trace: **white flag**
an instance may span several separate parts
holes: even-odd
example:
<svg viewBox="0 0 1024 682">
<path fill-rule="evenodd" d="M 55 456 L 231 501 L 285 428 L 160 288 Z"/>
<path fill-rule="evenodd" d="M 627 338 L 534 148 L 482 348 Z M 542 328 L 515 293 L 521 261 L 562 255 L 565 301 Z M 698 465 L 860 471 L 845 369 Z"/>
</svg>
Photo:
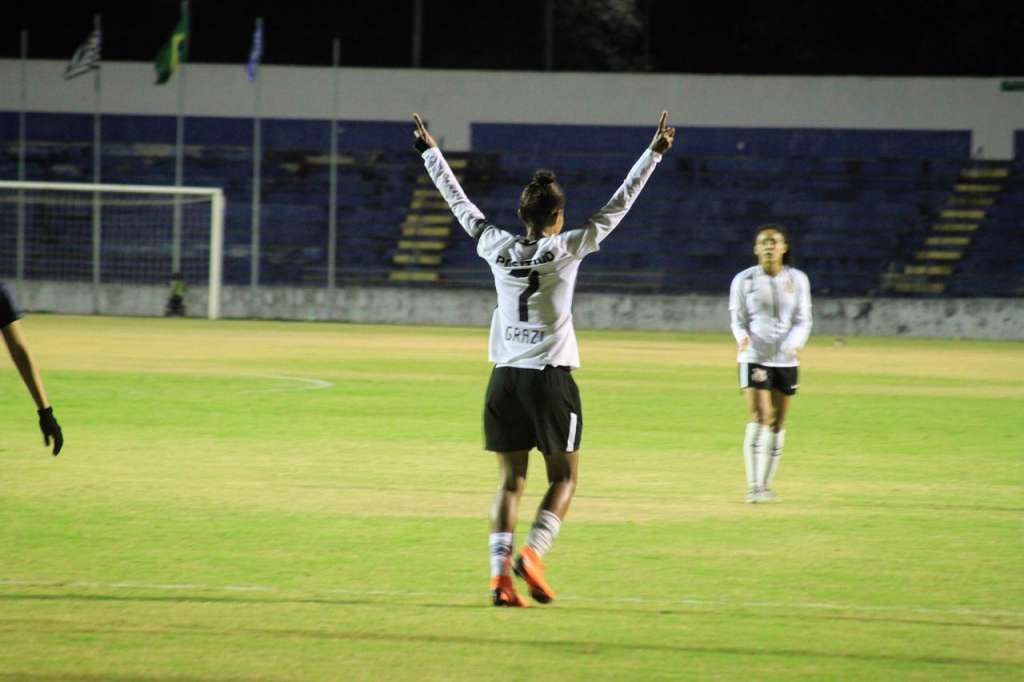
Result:
<svg viewBox="0 0 1024 682">
<path fill-rule="evenodd" d="M 98 28 L 92 31 L 74 53 L 64 72 L 64 78 L 68 80 L 100 68 L 99 64 L 101 56 L 101 34 Z"/>
<path fill-rule="evenodd" d="M 248 61 L 246 65 L 246 72 L 249 82 L 253 82 L 256 80 L 257 70 L 263 50 L 263 27 L 262 18 L 257 18 L 255 24 L 250 53 Z"/>
</svg>

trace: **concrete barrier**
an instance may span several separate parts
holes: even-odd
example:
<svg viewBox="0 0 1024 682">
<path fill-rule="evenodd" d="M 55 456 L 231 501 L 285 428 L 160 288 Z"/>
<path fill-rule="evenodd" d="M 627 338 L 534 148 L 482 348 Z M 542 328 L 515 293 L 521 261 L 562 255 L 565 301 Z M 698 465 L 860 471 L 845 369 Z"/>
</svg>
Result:
<svg viewBox="0 0 1024 682">
<path fill-rule="evenodd" d="M 323 288 L 223 287 L 221 311 L 224 318 L 244 318 L 337 321 L 363 323 L 455 325 L 487 327 L 495 304 L 495 293 L 489 290 L 387 287 L 340 287 L 331 291 Z M 814 335 L 950 337 L 1004 340 L 1024 340 L 1024 300 L 1016 298 L 940 299 L 860 298 L 821 298 L 814 300 Z M 727 297 L 578 293 L 575 300 L 574 315 L 577 328 L 691 331 L 724 331 L 728 329 Z M 165 286 L 101 285 L 95 292 L 90 284 L 41 281 L 10 283 L 25 310 L 56 313 L 161 316 L 168 292 Z M 189 317 L 206 317 L 206 289 L 193 286 L 185 296 Z"/>
</svg>

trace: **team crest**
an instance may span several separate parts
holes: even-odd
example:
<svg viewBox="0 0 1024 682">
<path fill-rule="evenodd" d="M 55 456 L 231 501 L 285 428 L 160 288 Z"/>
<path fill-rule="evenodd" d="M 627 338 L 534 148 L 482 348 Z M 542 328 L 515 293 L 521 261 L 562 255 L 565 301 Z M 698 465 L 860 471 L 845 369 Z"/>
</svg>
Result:
<svg viewBox="0 0 1024 682">
<path fill-rule="evenodd" d="M 791 294 L 795 292 L 795 284 L 792 278 L 788 277 L 784 286 L 785 291 Z"/>
<path fill-rule="evenodd" d="M 762 368 L 754 368 L 751 373 L 751 378 L 752 382 L 758 383 L 762 383 L 767 381 L 768 377 L 768 373 L 766 369 Z"/>
</svg>

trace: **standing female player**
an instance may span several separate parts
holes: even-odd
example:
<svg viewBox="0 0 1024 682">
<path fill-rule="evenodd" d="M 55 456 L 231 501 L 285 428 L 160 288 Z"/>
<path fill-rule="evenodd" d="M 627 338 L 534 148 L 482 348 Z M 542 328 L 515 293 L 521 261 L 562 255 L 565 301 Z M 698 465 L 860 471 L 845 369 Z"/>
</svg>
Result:
<svg viewBox="0 0 1024 682">
<path fill-rule="evenodd" d="M 812 324 L 809 280 L 803 272 L 788 265 L 789 248 L 784 229 L 778 225 L 770 224 L 759 227 L 755 236 L 753 252 L 759 263 L 741 272 L 733 279 L 730 290 L 731 329 L 738 346 L 739 382 L 745 397 L 749 417 L 743 443 L 743 451 L 748 487 L 746 503 L 771 502 L 775 497 L 769 488 L 781 459 L 785 436 L 784 423 L 790 399 L 798 389 L 798 351 L 806 344 Z"/>
<path fill-rule="evenodd" d="M 496 606 L 528 606 L 515 590 L 511 570 L 527 582 L 532 597 L 541 604 L 550 602 L 555 594 L 545 580 L 541 558 L 552 545 L 570 505 L 576 487 L 583 418 L 578 390 L 570 371 L 580 366 L 571 310 L 576 277 L 583 257 L 593 253 L 625 216 L 662 156 L 672 146 L 675 130 L 666 126 L 667 111 L 662 113 L 654 138 L 607 204 L 578 229 L 563 232 L 565 196 L 551 171 L 539 170 L 521 193 L 518 214 L 526 229 L 525 236 L 516 236 L 488 222 L 480 210 L 469 201 L 418 114 L 414 114 L 416 146 L 434 183 L 469 236 L 477 241 L 477 254 L 490 264 L 499 300 L 491 321 L 489 359 L 495 364 L 486 393 L 484 409 L 485 448 L 498 454 L 499 485 L 491 512 L 490 554 L 492 603 Z M 529 451 L 536 446 L 544 455 L 549 486 L 519 555 L 512 561 L 513 535 L 526 478 Z"/>
</svg>

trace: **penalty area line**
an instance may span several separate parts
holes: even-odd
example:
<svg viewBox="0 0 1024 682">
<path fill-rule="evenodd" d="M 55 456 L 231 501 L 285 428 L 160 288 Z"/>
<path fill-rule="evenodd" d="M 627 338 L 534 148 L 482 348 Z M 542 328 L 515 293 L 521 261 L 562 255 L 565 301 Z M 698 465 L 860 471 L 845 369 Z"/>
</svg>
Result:
<svg viewBox="0 0 1024 682">
<path fill-rule="evenodd" d="M 865 612 L 884 612 L 991 617 L 1024 617 L 1024 609 L 982 609 L 967 607 L 936 608 L 901 605 L 844 604 L 821 602 L 736 601 L 690 598 L 668 599 L 651 599 L 639 597 L 623 597 L 597 598 L 575 595 L 564 595 L 558 601 L 585 603 L 592 602 L 664 606 L 679 605 L 725 609 L 772 609 L 788 611 L 819 610 Z M 59 581 L 0 579 L 0 587 L 73 588 L 118 590 L 127 589 L 161 591 L 174 591 L 258 593 L 297 597 L 313 597 L 327 595 L 342 595 L 375 597 L 422 597 L 450 599 L 467 595 L 461 593 L 426 591 L 341 588 L 328 588 L 317 590 L 288 590 L 266 585 L 206 585 L 187 583 L 152 583 L 128 581 L 108 582 L 79 580 Z"/>
</svg>

